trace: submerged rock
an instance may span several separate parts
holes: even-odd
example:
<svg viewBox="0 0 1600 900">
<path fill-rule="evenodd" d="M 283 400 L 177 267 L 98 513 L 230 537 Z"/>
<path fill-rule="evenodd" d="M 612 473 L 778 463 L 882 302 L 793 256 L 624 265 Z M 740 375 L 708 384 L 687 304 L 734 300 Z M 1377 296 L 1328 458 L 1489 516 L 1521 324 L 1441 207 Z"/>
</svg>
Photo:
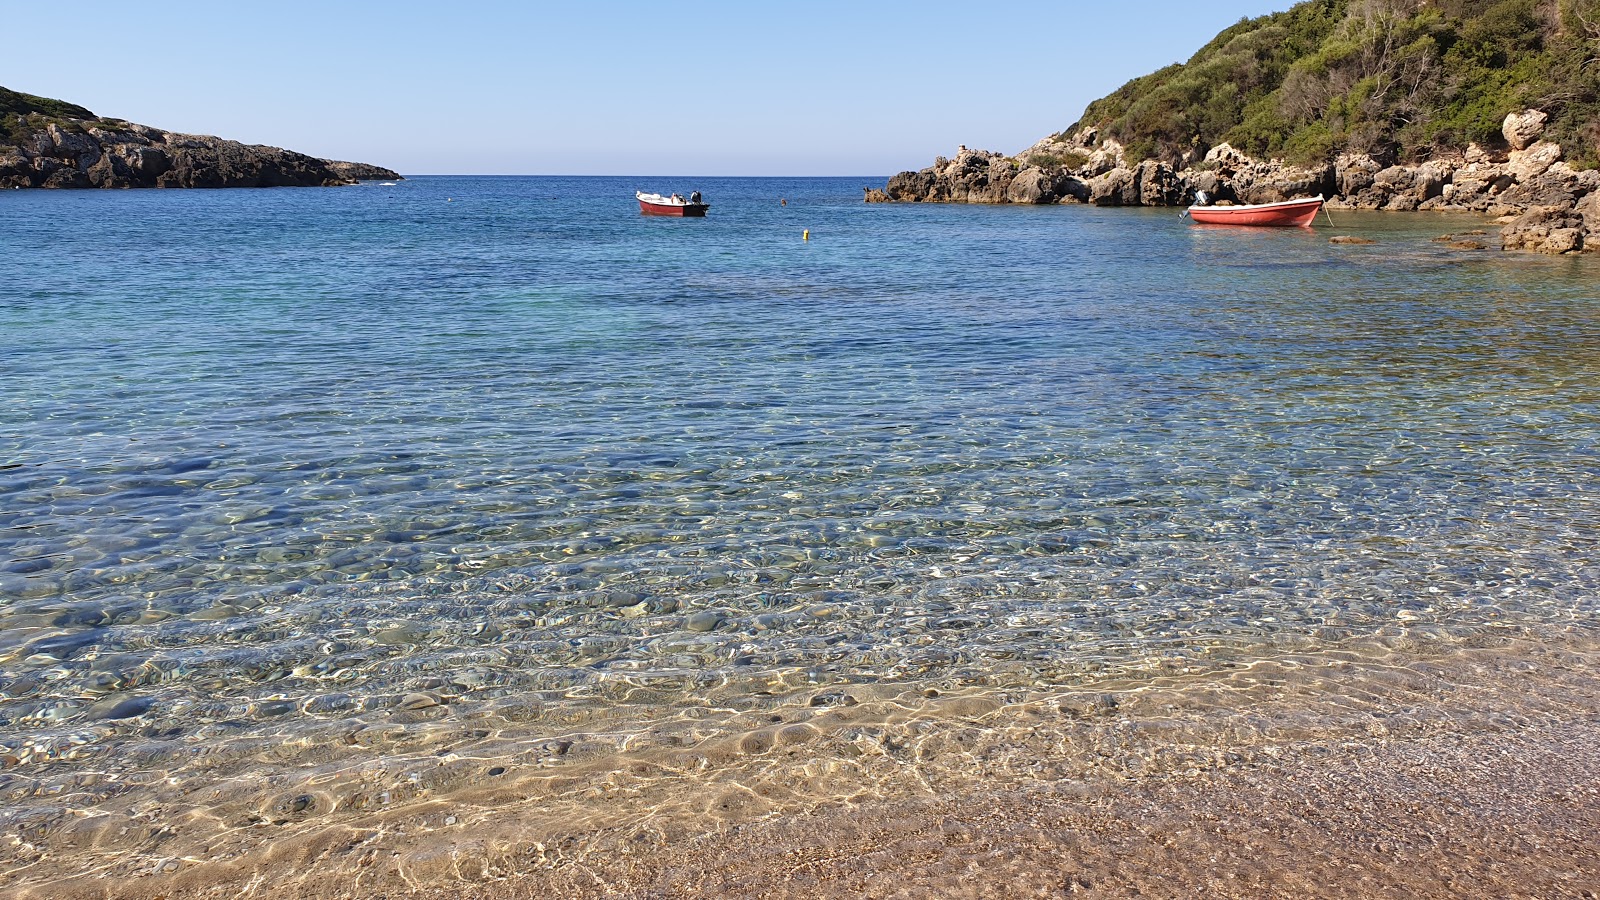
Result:
<svg viewBox="0 0 1600 900">
<path fill-rule="evenodd" d="M 723 624 L 725 618 L 719 612 L 706 610 L 691 614 L 685 621 L 685 626 L 687 630 L 695 632 L 707 632 L 715 630 Z"/>
</svg>

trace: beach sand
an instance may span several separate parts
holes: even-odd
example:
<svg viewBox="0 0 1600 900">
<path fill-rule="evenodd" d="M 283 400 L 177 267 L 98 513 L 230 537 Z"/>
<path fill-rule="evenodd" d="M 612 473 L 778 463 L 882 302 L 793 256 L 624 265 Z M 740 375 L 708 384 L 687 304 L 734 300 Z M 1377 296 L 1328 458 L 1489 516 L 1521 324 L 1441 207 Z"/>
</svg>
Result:
<svg viewBox="0 0 1600 900">
<path fill-rule="evenodd" d="M 1000 898 L 1005 897 L 1538 897 L 1593 897 L 1600 888 L 1600 750 L 1594 723 L 1565 723 L 1494 735 L 1448 736 L 1394 743 L 1306 748 L 1277 763 L 1197 778 L 1164 778 L 1036 790 L 982 791 L 946 800 L 874 805 L 833 815 L 791 818 L 664 849 L 564 868 L 498 889 L 488 896 Z"/>
<path fill-rule="evenodd" d="M 375 812 L 316 800 L 275 820 L 239 816 L 224 796 L 198 812 L 138 800 L 120 821 L 167 822 L 162 838 L 125 844 L 100 815 L 97 828 L 62 828 L 29 851 L 14 837 L 4 852 L 11 897 L 631 897 L 1591 897 L 1600 891 L 1600 647 L 1586 631 L 1551 629 L 1543 636 L 1436 649 L 1410 641 L 1368 641 L 1324 653 L 1283 655 L 1219 671 L 1178 673 L 1084 688 L 897 692 L 889 687 L 832 691 L 766 715 L 767 725 L 719 719 L 700 740 L 663 726 L 634 736 L 613 752 L 545 751 L 544 761 L 470 777 Z M 396 758 L 362 765 L 414 770 L 421 761 Z M 512 759 L 516 741 L 508 735 L 496 758 Z"/>
</svg>

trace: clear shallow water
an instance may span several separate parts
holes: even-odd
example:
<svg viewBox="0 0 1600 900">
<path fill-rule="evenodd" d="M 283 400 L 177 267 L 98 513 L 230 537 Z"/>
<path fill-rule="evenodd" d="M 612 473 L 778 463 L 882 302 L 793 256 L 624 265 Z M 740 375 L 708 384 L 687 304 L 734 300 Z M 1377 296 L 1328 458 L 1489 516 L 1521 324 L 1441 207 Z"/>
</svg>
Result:
<svg viewBox="0 0 1600 900">
<path fill-rule="evenodd" d="M 665 709 L 753 709 L 798 691 L 885 680 L 917 686 L 1048 684 L 1191 671 L 1375 637 L 1470 644 L 1541 623 L 1594 625 L 1600 512 L 1600 310 L 1597 261 L 1460 252 L 1428 239 L 1482 226 L 1476 219 L 1335 213 L 1336 230 L 1195 228 L 1168 211 L 862 205 L 859 179 L 420 178 L 391 187 L 217 192 L 12 192 L 0 198 L 0 735 L 8 800 L 31 803 L 78 773 L 162 772 L 187 785 L 210 778 L 196 752 L 258 760 L 264 750 L 365 733 L 369 755 L 419 743 L 455 749 L 513 721 L 537 734 L 645 720 Z M 713 209 L 705 221 L 639 218 L 632 190 L 703 190 Z M 1329 246 L 1345 230 L 1378 238 L 1372 247 Z"/>
</svg>

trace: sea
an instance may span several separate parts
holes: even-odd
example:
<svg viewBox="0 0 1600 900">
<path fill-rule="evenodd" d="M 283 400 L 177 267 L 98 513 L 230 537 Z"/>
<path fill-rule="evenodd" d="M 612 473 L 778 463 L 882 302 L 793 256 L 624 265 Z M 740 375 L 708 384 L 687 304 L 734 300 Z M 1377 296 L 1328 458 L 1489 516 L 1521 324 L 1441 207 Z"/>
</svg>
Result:
<svg viewBox="0 0 1600 900">
<path fill-rule="evenodd" d="M 434 177 L 332 189 L 12 191 L 0 195 L 0 830 L 0 884 L 36 887 L 92 877 L 171 878 L 297 845 L 311 869 L 354 871 L 376 858 L 421 883 L 490 876 L 438 864 L 437 847 L 474 823 L 481 857 L 560 867 L 594 845 L 718 829 L 900 794 L 1222 766 L 1287 743 L 1442 727 L 1495 728 L 1458 714 L 1446 689 L 1483 677 L 1482 653 L 1506 660 L 1594 636 L 1600 598 L 1600 259 L 1501 254 L 1494 226 L 1472 215 L 1329 212 L 1308 230 L 1196 226 L 1169 209 L 863 203 L 884 178 Z M 704 193 L 705 219 L 641 217 L 633 191 Z"/>
</svg>

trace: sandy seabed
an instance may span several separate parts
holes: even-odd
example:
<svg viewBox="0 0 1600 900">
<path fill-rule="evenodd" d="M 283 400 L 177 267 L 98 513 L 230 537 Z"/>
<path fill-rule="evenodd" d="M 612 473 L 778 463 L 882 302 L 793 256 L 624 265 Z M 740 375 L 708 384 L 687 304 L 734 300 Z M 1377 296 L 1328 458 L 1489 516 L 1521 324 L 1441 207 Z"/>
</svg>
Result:
<svg viewBox="0 0 1600 900">
<path fill-rule="evenodd" d="M 106 837 L 56 841 L 28 855 L 8 836 L 6 896 L 60 900 L 78 897 L 501 897 L 744 898 L 797 897 L 1595 897 L 1600 890 L 1600 643 L 1583 628 L 1462 648 L 1373 641 L 1316 654 L 1288 654 L 1223 671 L 1162 676 L 1076 689 L 949 692 L 861 687 L 776 710 L 762 723 L 723 723 L 705 740 L 649 740 L 645 732 L 612 752 L 495 772 L 378 812 L 342 810 L 209 829 L 193 818 L 158 842 L 123 849 Z M 178 810 L 142 810 L 180 820 Z"/>
</svg>

